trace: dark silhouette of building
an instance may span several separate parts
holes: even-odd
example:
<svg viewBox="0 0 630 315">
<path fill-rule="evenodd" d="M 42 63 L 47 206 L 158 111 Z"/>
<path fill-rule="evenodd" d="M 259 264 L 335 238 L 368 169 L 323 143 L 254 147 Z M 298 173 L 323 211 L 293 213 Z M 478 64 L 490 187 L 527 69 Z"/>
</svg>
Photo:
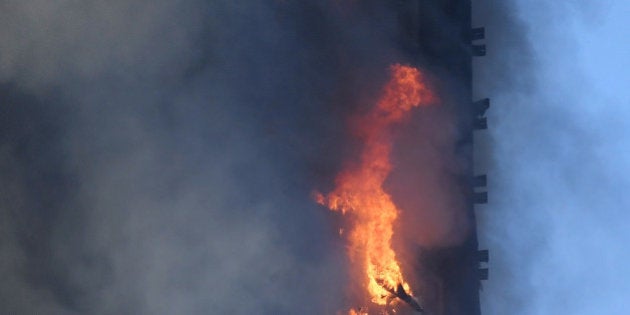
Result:
<svg viewBox="0 0 630 315">
<path fill-rule="evenodd" d="M 466 173 L 461 176 L 462 189 L 467 201 L 467 213 L 471 228 L 464 242 L 456 246 L 441 248 L 425 248 L 419 249 L 417 269 L 424 287 L 420 291 L 428 293 L 420 297 L 422 306 L 428 314 L 443 315 L 480 315 L 479 291 L 483 280 L 487 280 L 489 276 L 488 264 L 489 252 L 478 248 L 477 232 L 475 214 L 475 205 L 488 203 L 487 180 L 486 175 L 475 175 L 473 161 L 474 134 L 488 128 L 488 123 L 485 115 L 490 106 L 490 99 L 472 100 L 472 58 L 483 57 L 487 52 L 484 44 L 485 28 L 471 25 L 471 0 L 399 0 L 397 4 L 399 14 L 398 18 L 400 30 L 399 41 L 411 60 L 433 73 L 437 73 L 440 79 L 450 83 L 449 87 L 454 94 L 456 118 L 459 129 L 459 138 L 457 142 L 457 155 L 467 163 Z"/>
</svg>

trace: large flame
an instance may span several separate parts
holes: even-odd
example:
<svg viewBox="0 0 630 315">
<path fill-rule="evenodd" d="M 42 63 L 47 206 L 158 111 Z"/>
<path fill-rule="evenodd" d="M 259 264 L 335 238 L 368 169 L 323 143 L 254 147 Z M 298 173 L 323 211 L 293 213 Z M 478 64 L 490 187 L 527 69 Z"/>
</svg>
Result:
<svg viewBox="0 0 630 315">
<path fill-rule="evenodd" d="M 391 244 L 394 223 L 397 218 L 399 210 L 388 193 L 384 191 L 383 184 L 392 169 L 390 158 L 392 144 L 390 128 L 393 124 L 401 122 L 412 108 L 433 103 L 434 96 L 425 83 L 422 75 L 418 68 L 397 64 L 391 66 L 391 80 L 387 83 L 377 104 L 364 116 L 360 118 L 357 131 L 362 140 L 363 146 L 359 160 L 348 169 L 342 171 L 336 178 L 336 188 L 326 196 L 320 194 L 316 196 L 317 202 L 350 217 L 350 224 L 348 228 L 349 252 L 351 263 L 361 270 L 364 277 L 360 283 L 364 285 L 371 301 L 379 305 L 385 305 L 391 294 L 386 288 L 395 288 L 401 283 L 406 291 L 410 292 L 409 284 L 405 280 Z"/>
</svg>

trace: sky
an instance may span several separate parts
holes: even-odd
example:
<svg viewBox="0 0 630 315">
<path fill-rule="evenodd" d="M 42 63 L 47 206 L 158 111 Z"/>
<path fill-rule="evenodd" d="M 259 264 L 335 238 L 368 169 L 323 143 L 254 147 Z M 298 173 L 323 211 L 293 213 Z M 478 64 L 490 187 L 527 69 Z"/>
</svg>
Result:
<svg viewBox="0 0 630 315">
<path fill-rule="evenodd" d="M 630 286 L 627 281 L 630 237 L 628 230 L 630 198 L 627 193 L 630 155 L 629 93 L 626 87 L 630 79 L 627 69 L 630 59 L 629 24 L 630 4 L 625 1 L 590 2 L 586 1 L 555 2 L 537 1 L 514 1 L 510 4 L 512 17 L 520 24 L 526 39 L 525 45 L 493 28 L 498 25 L 491 20 L 486 24 L 488 40 L 488 57 L 475 62 L 477 84 L 475 89 L 478 96 L 489 95 L 492 99 L 488 133 L 478 137 L 490 147 L 492 159 L 483 163 L 489 177 L 490 203 L 478 210 L 481 246 L 489 248 L 491 253 L 490 280 L 485 283 L 481 297 L 483 314 L 626 314 L 629 304 Z M 496 67 L 509 68 L 513 78 L 507 82 L 502 76 L 491 78 Z M 487 157 L 486 153 L 479 153 L 479 161 Z M 482 25 L 485 21 L 477 17 L 476 23 Z"/>
<path fill-rule="evenodd" d="M 0 3 L 0 273 L 0 314 L 332 314 L 348 303 L 343 299 L 347 273 L 344 245 L 337 236 L 339 220 L 311 201 L 313 189 L 330 190 L 345 157 L 358 150 L 343 128 L 350 113 L 361 110 L 385 79 L 384 70 L 391 61 L 405 58 L 393 47 L 388 26 L 394 17 L 390 7 L 371 0 L 360 6 L 352 1 L 266 1 L 245 3 L 230 1 L 78 1 L 10 0 Z M 475 0 L 473 25 L 486 27 L 488 56 L 474 60 L 474 98 L 491 97 L 488 131 L 476 134 L 478 172 L 488 172 L 490 203 L 477 211 L 481 247 L 490 249 L 490 280 L 485 282 L 481 296 L 483 314 L 621 314 L 628 306 L 629 215 L 626 173 L 630 170 L 630 117 L 628 17 L 630 4 L 623 0 L 570 2 Z M 442 166 L 442 154 L 422 154 L 423 163 Z M 428 139 L 448 148 L 452 141 L 449 135 Z M 435 207 L 451 205 L 451 191 Z"/>
</svg>

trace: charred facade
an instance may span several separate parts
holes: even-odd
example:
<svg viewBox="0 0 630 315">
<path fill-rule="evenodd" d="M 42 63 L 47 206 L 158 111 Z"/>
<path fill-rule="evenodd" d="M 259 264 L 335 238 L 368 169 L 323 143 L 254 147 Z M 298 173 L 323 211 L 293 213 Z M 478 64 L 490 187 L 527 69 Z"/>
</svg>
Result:
<svg viewBox="0 0 630 315">
<path fill-rule="evenodd" d="M 441 80 L 447 81 L 456 89 L 454 111 L 456 117 L 459 135 L 455 154 L 467 164 L 461 178 L 462 193 L 467 201 L 466 210 L 470 225 L 470 229 L 464 242 L 456 246 L 437 248 L 419 248 L 417 266 L 423 288 L 420 288 L 422 303 L 428 314 L 447 315 L 480 315 L 479 289 L 483 286 L 481 282 L 489 277 L 488 263 L 489 259 L 489 252 L 478 248 L 475 212 L 475 205 L 488 203 L 488 194 L 485 188 L 487 180 L 485 175 L 475 173 L 473 161 L 474 132 L 481 132 L 488 127 L 485 115 L 490 106 L 490 99 L 472 100 L 472 58 L 481 57 L 486 54 L 486 47 L 483 43 L 486 31 L 483 27 L 471 25 L 471 0 L 446 0 L 440 1 L 410 0 L 399 0 L 399 11 L 400 43 L 411 59 L 421 66 L 439 74 Z"/>
</svg>

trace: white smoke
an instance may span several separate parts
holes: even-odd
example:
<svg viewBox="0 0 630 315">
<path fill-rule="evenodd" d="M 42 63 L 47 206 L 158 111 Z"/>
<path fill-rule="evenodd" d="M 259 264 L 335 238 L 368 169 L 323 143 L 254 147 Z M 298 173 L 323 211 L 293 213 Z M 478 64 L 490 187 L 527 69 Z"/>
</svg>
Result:
<svg viewBox="0 0 630 315">
<path fill-rule="evenodd" d="M 492 153 L 480 156 L 480 161 L 485 160 L 489 179 L 490 204 L 477 210 L 480 226 L 482 244 L 491 251 L 490 280 L 485 283 L 482 295 L 482 313 L 487 314 L 625 314 L 628 307 L 627 296 L 630 290 L 626 277 L 628 256 L 627 210 L 630 200 L 626 192 L 629 155 L 627 150 L 630 131 L 627 124 L 629 95 L 621 86 L 630 80 L 626 71 L 628 63 L 627 16 L 630 6 L 622 1 L 599 3 L 592 2 L 550 3 L 542 1 L 517 1 L 497 3 L 478 1 L 474 25 L 486 25 L 489 56 L 475 61 L 477 97 L 491 96 L 493 106 L 489 113 L 489 132 L 477 135 L 479 143 L 488 142 Z"/>
</svg>

